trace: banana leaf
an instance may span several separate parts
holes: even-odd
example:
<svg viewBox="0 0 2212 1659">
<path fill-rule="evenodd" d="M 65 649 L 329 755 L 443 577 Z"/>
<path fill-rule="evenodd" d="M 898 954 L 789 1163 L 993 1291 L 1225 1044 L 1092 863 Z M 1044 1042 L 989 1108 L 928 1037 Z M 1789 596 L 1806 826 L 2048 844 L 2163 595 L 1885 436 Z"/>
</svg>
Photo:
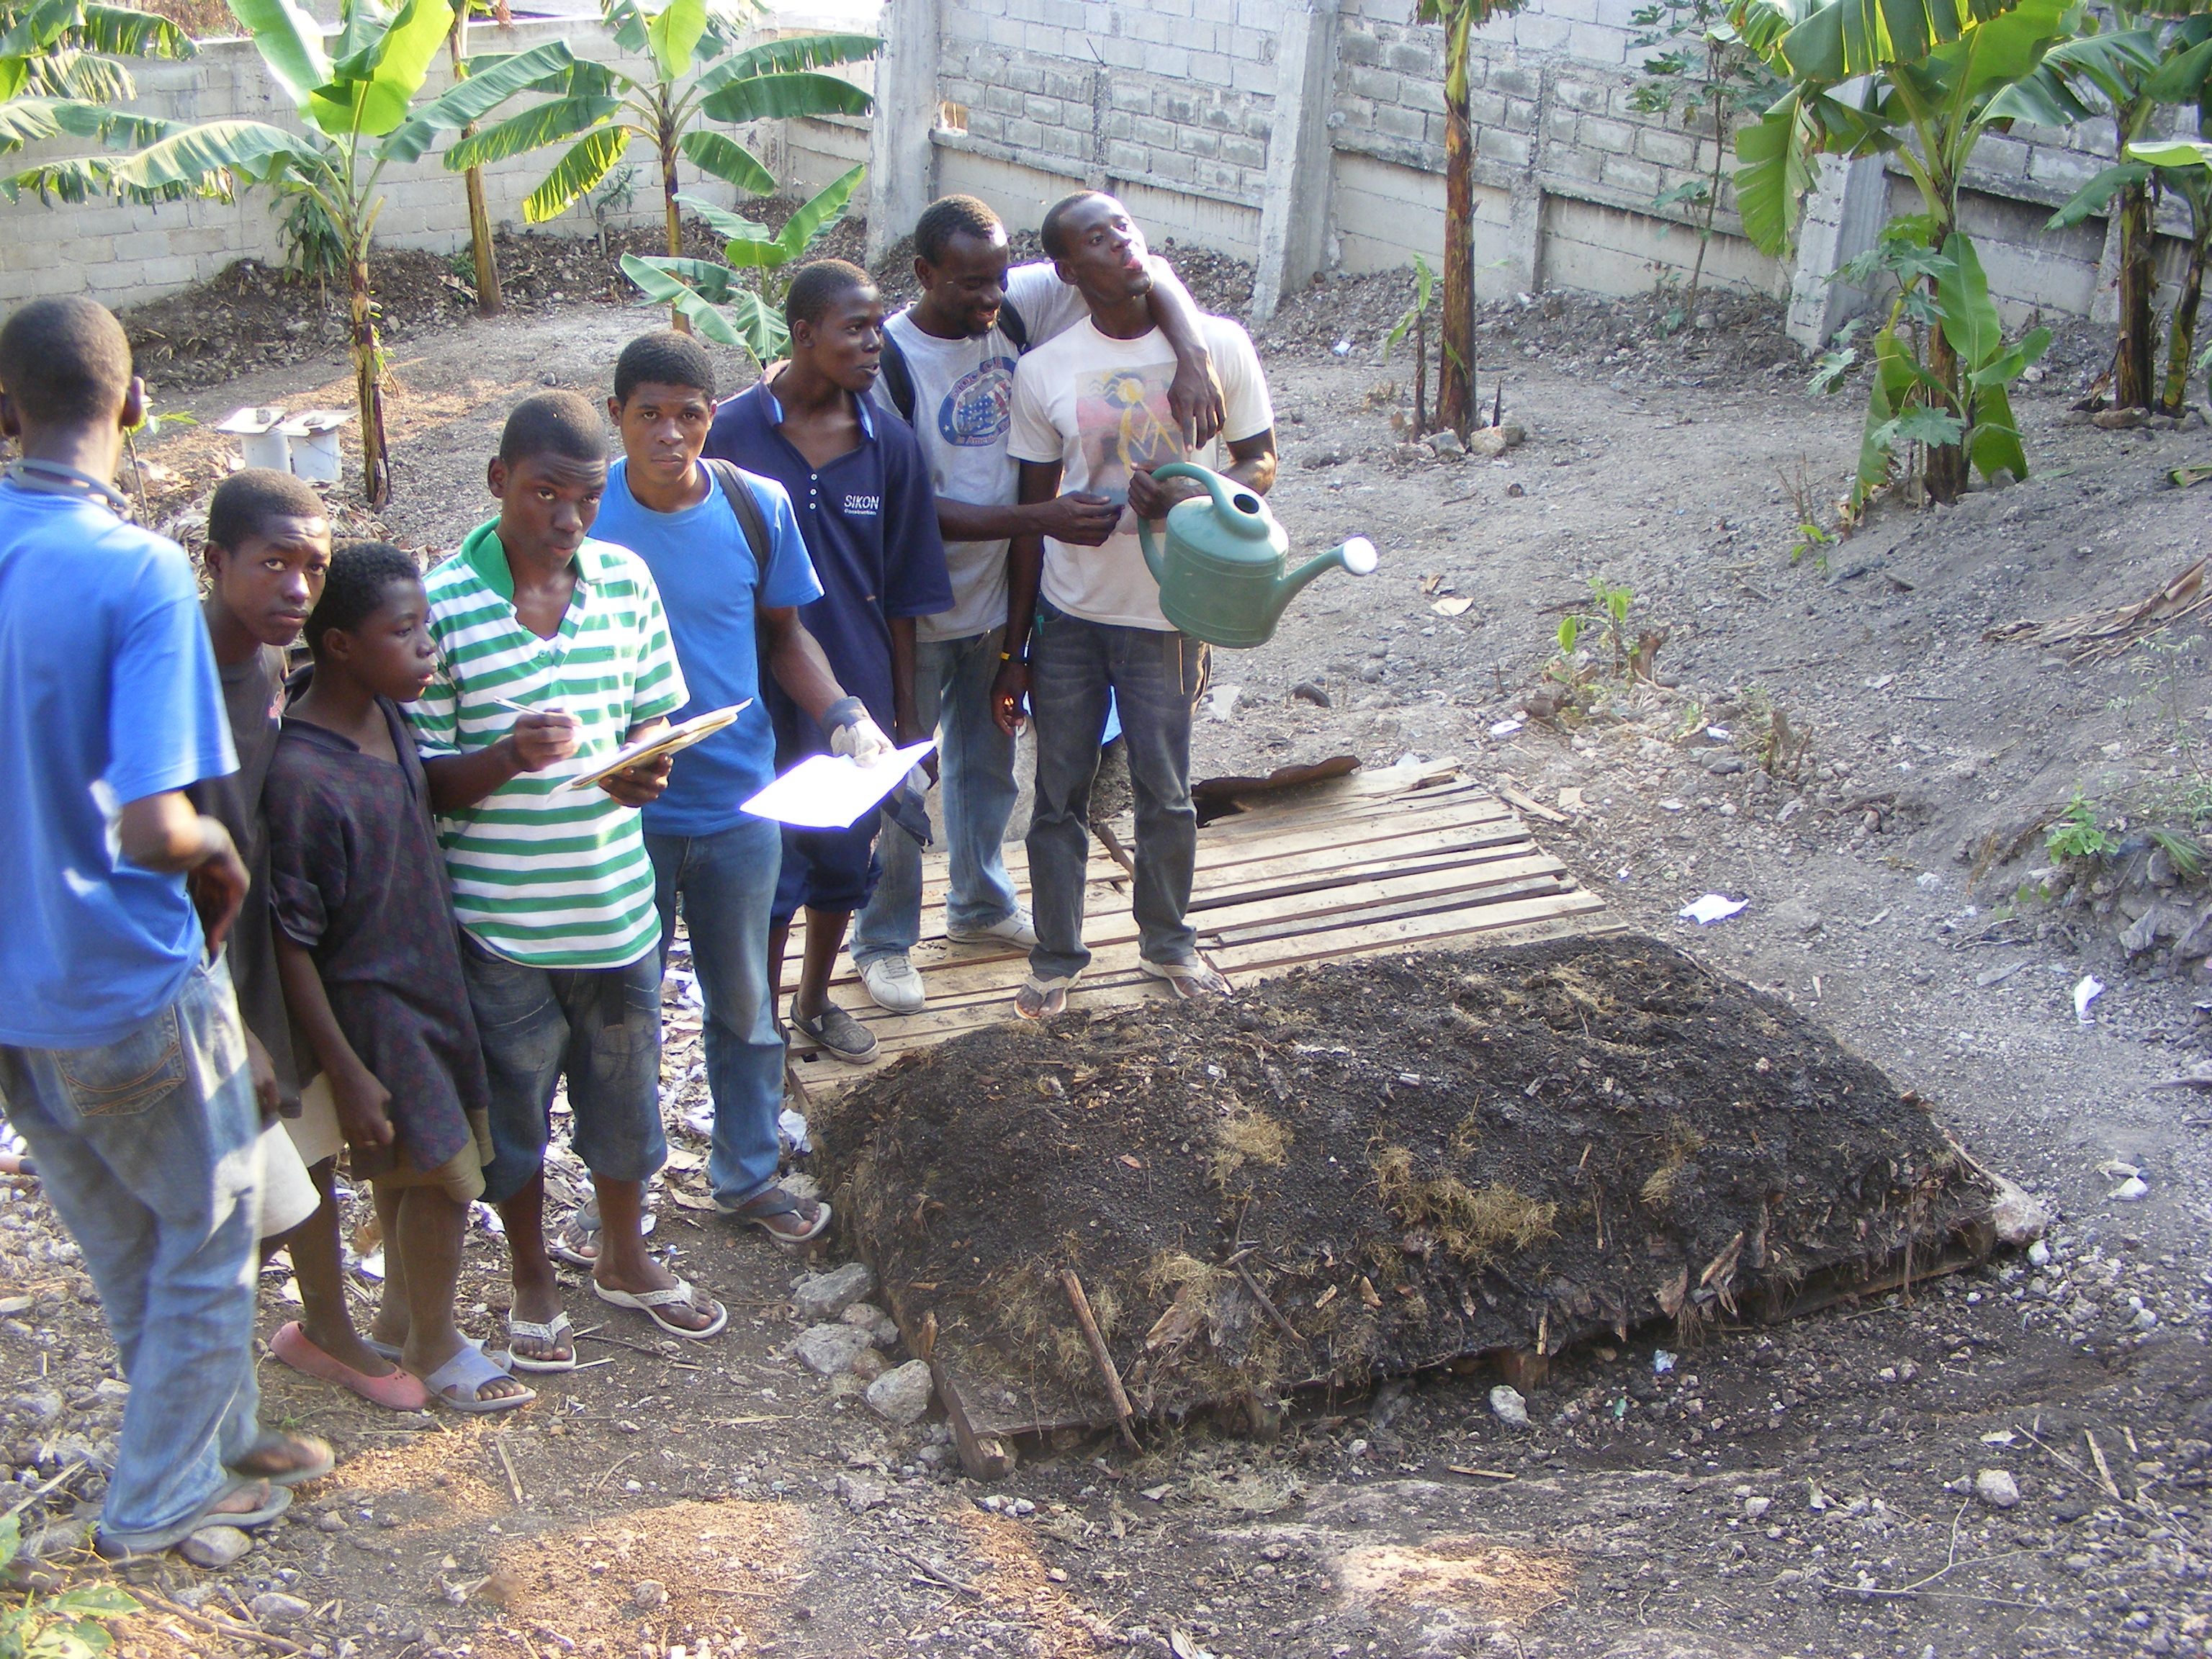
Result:
<svg viewBox="0 0 2212 1659">
<path fill-rule="evenodd" d="M 110 172 L 116 184 L 126 189 L 152 190 L 169 185 L 201 186 L 215 173 L 229 173 L 259 182 L 295 162 L 313 166 L 323 159 L 313 140 L 261 122 L 228 121 L 200 124 L 166 137 L 112 166 Z"/>
<path fill-rule="evenodd" d="M 1981 391 L 1976 396 L 1976 419 L 1968 447 L 1969 459 L 1985 478 L 1994 477 L 1999 471 L 2010 471 L 2018 481 L 2028 477 L 2028 465 L 2006 388 L 1999 384 Z"/>
<path fill-rule="evenodd" d="M 674 198 L 679 206 L 685 208 L 702 220 L 719 234 L 732 240 L 772 241 L 775 236 L 766 225 L 745 217 L 688 193 L 679 193 Z"/>
<path fill-rule="evenodd" d="M 305 112 L 314 94 L 331 81 L 331 64 L 325 51 L 320 27 L 295 0 L 228 0 L 231 9 L 295 106 Z"/>
<path fill-rule="evenodd" d="M 1832 85 L 1892 64 L 1917 61 L 2010 9 L 2014 0 L 1832 0 L 1809 8 L 1783 37 L 1778 50 L 1793 75 Z"/>
<path fill-rule="evenodd" d="M 865 90 L 837 77 L 809 71 L 763 75 L 732 81 L 701 100 L 700 107 L 711 119 L 732 124 L 763 119 L 838 113 L 854 115 L 868 113 L 873 100 Z"/>
<path fill-rule="evenodd" d="M 694 51 L 706 31 L 708 22 L 706 0 L 668 0 L 660 12 L 652 18 L 646 30 L 648 46 L 663 82 L 672 82 L 680 78 L 690 66 Z"/>
<path fill-rule="evenodd" d="M 556 100 L 533 106 L 483 130 L 446 150 L 443 165 L 452 172 L 490 164 L 599 127 L 621 107 L 621 100 L 611 97 L 578 97 Z"/>
<path fill-rule="evenodd" d="M 472 74 L 420 109 L 379 147 L 380 157 L 402 162 L 412 161 L 427 151 L 440 132 L 457 131 L 477 121 L 508 98 L 546 76 L 558 72 L 574 61 L 568 44 L 556 40 L 518 54 L 507 55 L 490 63 L 482 73 Z"/>
<path fill-rule="evenodd" d="M 194 58 L 198 49 L 187 31 L 166 16 L 119 6 L 84 5 L 75 33 L 78 45 L 91 52 L 178 60 Z"/>
<path fill-rule="evenodd" d="M 815 237 L 840 216 L 866 171 L 864 166 L 856 166 L 817 193 L 793 214 L 775 239 L 784 248 L 787 260 L 798 259 Z"/>
<path fill-rule="evenodd" d="M 2002 322 L 1988 295 L 1988 281 L 1970 239 L 1955 232 L 1947 239 L 1943 251 L 1948 267 L 1936 279 L 1936 301 L 1945 335 L 1964 368 L 1971 371 L 1991 361 L 2003 349 Z"/>
<path fill-rule="evenodd" d="M 549 222 L 604 179 L 627 149 L 632 135 L 625 126 L 602 126 L 587 133 L 566 153 L 550 175 L 524 200 L 525 222 L 533 224 Z"/>
<path fill-rule="evenodd" d="M 744 147 L 725 135 L 708 131 L 696 131 L 685 133 L 678 142 L 679 152 L 705 172 L 751 195 L 772 195 L 778 186 L 774 174 Z"/>
<path fill-rule="evenodd" d="M 429 64 L 451 33 L 454 15 L 452 0 L 407 0 L 407 3 L 375 39 L 333 66 L 333 84 L 317 90 L 311 99 L 307 112 L 323 131 L 334 137 L 351 133 L 379 138 L 396 130 L 407 118 L 410 106 L 427 78 Z M 362 14 L 363 0 L 353 0 L 348 10 L 349 21 Z"/>
<path fill-rule="evenodd" d="M 2153 166 L 2143 162 L 2124 162 L 2103 169 L 2085 184 L 2046 222 L 2046 229 L 2060 229 L 2077 225 L 2107 209 L 2113 197 L 2124 189 L 2146 183 L 2153 174 Z"/>
<path fill-rule="evenodd" d="M 768 73 L 781 73 L 824 68 L 870 59 L 881 51 L 883 41 L 873 35 L 821 33 L 773 40 L 737 52 L 714 64 L 700 78 L 696 89 L 704 96 L 738 79 Z"/>
</svg>

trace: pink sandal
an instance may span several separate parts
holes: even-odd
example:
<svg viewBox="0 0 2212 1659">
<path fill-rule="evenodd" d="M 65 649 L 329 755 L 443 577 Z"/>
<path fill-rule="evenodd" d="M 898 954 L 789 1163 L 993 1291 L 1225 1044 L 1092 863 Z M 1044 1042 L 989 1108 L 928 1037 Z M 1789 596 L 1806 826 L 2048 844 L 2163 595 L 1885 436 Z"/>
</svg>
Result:
<svg viewBox="0 0 2212 1659">
<path fill-rule="evenodd" d="M 308 1339 L 297 1321 L 283 1326 L 270 1341 L 272 1353 L 287 1365 L 309 1376 L 343 1386 L 373 1404 L 394 1411 L 425 1411 L 433 1397 L 422 1382 L 404 1370 L 397 1369 L 385 1376 L 370 1376 L 335 1359 Z"/>
</svg>

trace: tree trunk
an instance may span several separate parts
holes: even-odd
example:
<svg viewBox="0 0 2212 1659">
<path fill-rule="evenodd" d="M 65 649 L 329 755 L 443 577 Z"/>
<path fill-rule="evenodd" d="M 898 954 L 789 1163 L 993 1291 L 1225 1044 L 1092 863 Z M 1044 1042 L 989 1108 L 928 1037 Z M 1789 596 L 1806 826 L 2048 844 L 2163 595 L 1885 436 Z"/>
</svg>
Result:
<svg viewBox="0 0 2212 1659">
<path fill-rule="evenodd" d="M 2150 192 L 2147 185 L 2127 187 L 2120 195 L 2121 246 L 2118 276 L 2119 337 L 2115 368 L 2114 404 L 2119 408 L 2148 408 L 2154 395 L 2154 252 Z"/>
<path fill-rule="evenodd" d="M 665 91 L 661 96 L 662 107 L 659 125 L 659 146 L 665 210 L 667 252 L 670 258 L 680 257 L 683 252 L 681 212 L 675 198 L 678 192 L 677 136 L 668 113 Z M 689 321 L 677 307 L 671 305 L 671 326 L 674 331 L 687 334 L 692 331 Z"/>
<path fill-rule="evenodd" d="M 2185 407 L 2187 384 L 2195 348 L 2195 334 L 2207 267 L 2209 252 L 2212 252 L 2212 215 L 2199 214 L 2193 222 L 2190 252 L 2182 287 L 2170 325 L 2168 363 L 2159 404 L 2164 413 L 2179 416 Z"/>
<path fill-rule="evenodd" d="M 1438 429 L 1450 428 L 1465 439 L 1475 421 L 1476 392 L 1473 380 L 1474 341 L 1472 136 L 1469 106 L 1468 61 L 1472 15 L 1477 0 L 1462 0 L 1446 21 L 1445 110 L 1445 215 L 1440 357 L 1436 422 Z"/>
<path fill-rule="evenodd" d="M 471 167 L 465 171 L 471 230 L 471 241 L 480 315 L 498 314 L 503 305 L 481 167 Z M 455 81 L 465 79 L 465 28 L 470 0 L 463 0 L 447 43 Z M 474 135 L 477 128 L 471 123 L 459 135 L 462 140 Z"/>
<path fill-rule="evenodd" d="M 1970 476 L 1968 457 L 1962 444 L 1927 446 L 1925 483 L 1929 497 L 1939 503 L 1952 504 L 1966 492 Z M 1956 353 L 1939 323 L 1931 327 L 1929 337 L 1927 368 L 1949 392 L 1954 410 L 1963 409 L 1960 366 Z"/>
<path fill-rule="evenodd" d="M 370 507 L 380 507 L 389 501 L 391 491 L 381 374 L 381 350 L 375 325 L 375 303 L 371 291 L 366 242 L 354 250 L 349 263 L 350 333 L 361 422 L 364 495 Z"/>
</svg>

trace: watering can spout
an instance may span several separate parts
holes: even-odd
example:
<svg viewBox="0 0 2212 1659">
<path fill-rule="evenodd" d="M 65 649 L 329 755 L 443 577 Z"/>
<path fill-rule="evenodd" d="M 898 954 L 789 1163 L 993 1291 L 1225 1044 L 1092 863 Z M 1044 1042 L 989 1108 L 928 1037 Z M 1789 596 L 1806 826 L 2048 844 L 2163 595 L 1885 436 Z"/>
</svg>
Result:
<svg viewBox="0 0 2212 1659">
<path fill-rule="evenodd" d="M 1354 537 L 1335 549 L 1315 557 L 1278 581 L 1273 600 L 1273 612 L 1277 617 L 1292 598 L 1314 579 L 1330 568 L 1340 568 L 1354 577 L 1370 574 L 1378 567 L 1378 554 L 1372 542 L 1363 537 Z"/>
</svg>

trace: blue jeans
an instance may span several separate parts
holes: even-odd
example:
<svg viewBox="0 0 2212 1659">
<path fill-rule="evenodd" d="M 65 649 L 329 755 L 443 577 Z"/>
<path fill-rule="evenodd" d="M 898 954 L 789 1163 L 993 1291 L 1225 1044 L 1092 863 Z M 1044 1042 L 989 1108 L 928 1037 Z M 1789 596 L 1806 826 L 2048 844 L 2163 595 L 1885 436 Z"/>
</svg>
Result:
<svg viewBox="0 0 2212 1659">
<path fill-rule="evenodd" d="M 950 931 L 978 932 L 1010 916 L 1016 908 L 1016 893 L 1005 866 L 1000 844 L 1018 793 L 1014 776 L 1015 744 L 993 720 L 989 696 L 999 670 L 1003 629 L 957 640 L 917 641 L 915 696 L 920 728 L 937 732 L 945 830 L 951 862 L 946 919 Z M 851 951 L 856 966 L 907 953 L 921 939 L 921 849 L 912 837 L 886 820 L 876 844 L 881 871 L 874 896 L 856 922 Z"/>
<path fill-rule="evenodd" d="M 596 1178 L 643 1182 L 664 1165 L 666 1148 L 659 1110 L 659 960 L 651 951 L 630 964 L 607 969 L 547 969 L 500 957 L 465 932 L 462 937 L 462 963 L 489 1082 L 489 1127 L 495 1158 L 483 1172 L 485 1201 L 500 1205 L 514 1197 L 540 1173 L 550 1134 L 550 1107 L 556 1087 L 565 1078 L 572 1115 L 572 1150 Z"/>
<path fill-rule="evenodd" d="M 771 903 L 777 889 L 781 840 L 778 823 L 742 816 L 732 827 L 711 836 L 691 837 L 647 835 L 644 839 L 655 871 L 664 968 L 679 902 L 688 926 L 690 951 L 705 1010 L 704 1054 L 714 1119 L 708 1173 L 713 1194 L 726 1206 L 739 1205 L 775 1184 L 780 1159 L 777 1121 L 782 1102 L 785 1044 L 775 1028 L 769 994 L 767 955 Z"/>
<path fill-rule="evenodd" d="M 1196 953 L 1196 932 L 1184 921 L 1194 872 L 1196 817 L 1189 791 L 1189 739 L 1192 710 L 1206 685 L 1209 662 L 1206 645 L 1179 632 L 1098 623 L 1065 615 L 1041 599 L 1030 656 L 1030 701 L 1037 744 L 1035 810 L 1026 842 L 1037 941 L 1029 960 L 1038 979 L 1073 978 L 1091 960 L 1082 942 L 1089 803 L 1110 698 L 1118 703 L 1134 798 L 1136 829 L 1133 909 L 1144 958 L 1162 963 L 1186 961 Z"/>
<path fill-rule="evenodd" d="M 229 974 L 220 958 L 189 974 L 178 1000 L 118 1042 L 84 1050 L 0 1047 L 0 1084 L 11 1121 L 34 1154 L 43 1189 L 81 1249 L 131 1388 L 100 1528 L 110 1547 L 157 1548 L 173 1541 L 224 1482 L 222 1465 L 244 1456 L 258 1433 L 253 1356 L 258 1116 Z"/>
</svg>

